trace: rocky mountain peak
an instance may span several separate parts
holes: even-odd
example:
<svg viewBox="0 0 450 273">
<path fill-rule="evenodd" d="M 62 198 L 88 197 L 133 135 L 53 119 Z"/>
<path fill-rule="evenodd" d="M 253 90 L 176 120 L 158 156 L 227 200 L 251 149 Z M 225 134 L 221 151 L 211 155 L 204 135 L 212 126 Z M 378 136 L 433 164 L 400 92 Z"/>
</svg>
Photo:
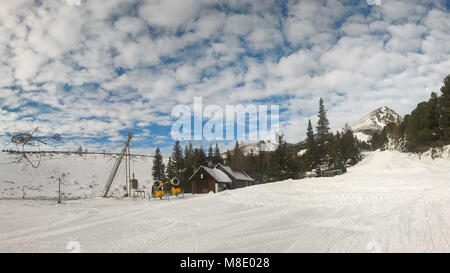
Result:
<svg viewBox="0 0 450 273">
<path fill-rule="evenodd" d="M 373 111 L 367 115 L 359 121 L 352 126 L 351 127 L 352 131 L 356 133 L 359 132 L 371 135 L 376 131 L 382 131 L 383 127 L 390 123 L 397 123 L 402 121 L 402 117 L 393 110 L 386 106 L 383 106 Z"/>
</svg>

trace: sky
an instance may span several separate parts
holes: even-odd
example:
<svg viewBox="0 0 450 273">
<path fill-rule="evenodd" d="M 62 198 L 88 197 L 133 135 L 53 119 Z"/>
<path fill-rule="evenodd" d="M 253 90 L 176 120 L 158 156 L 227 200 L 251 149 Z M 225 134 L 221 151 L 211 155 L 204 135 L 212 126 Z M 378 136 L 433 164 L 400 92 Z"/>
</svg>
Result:
<svg viewBox="0 0 450 273">
<path fill-rule="evenodd" d="M 11 133 L 29 131 L 37 127 L 41 136 L 61 133 L 63 140 L 59 143 L 49 143 L 49 149 L 75 149 L 80 145 L 91 150 L 115 151 L 120 148 L 129 130 L 135 134 L 131 149 L 150 154 L 157 145 L 168 151 L 173 144 L 170 132 L 174 120 L 170 111 L 178 104 L 192 105 L 195 97 L 201 97 L 205 105 L 276 104 L 280 106 L 280 127 L 289 142 L 294 143 L 304 139 L 308 120 L 317 121 L 318 99 L 323 97 L 333 131 L 355 122 L 378 107 L 387 106 L 402 115 L 409 113 L 420 101 L 427 99 L 432 91 L 438 92 L 444 77 L 450 73 L 450 1 L 363 1 L 312 0 L 308 1 L 184 0 L 145 1 L 87 0 L 68 0 L 28 1 L 3 1 L 0 15 L 0 148 L 15 148 L 10 142 Z"/>
</svg>

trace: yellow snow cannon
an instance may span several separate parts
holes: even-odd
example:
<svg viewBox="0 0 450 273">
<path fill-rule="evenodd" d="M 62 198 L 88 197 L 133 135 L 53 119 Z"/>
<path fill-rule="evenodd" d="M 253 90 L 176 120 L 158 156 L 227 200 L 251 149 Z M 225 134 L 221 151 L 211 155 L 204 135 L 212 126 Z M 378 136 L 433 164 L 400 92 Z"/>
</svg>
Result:
<svg viewBox="0 0 450 273">
<path fill-rule="evenodd" d="M 172 188 L 171 191 L 172 196 L 173 195 L 177 195 L 181 193 L 181 189 L 179 188 Z"/>
<path fill-rule="evenodd" d="M 180 186 L 179 188 L 180 182 L 180 181 L 177 177 L 170 179 L 171 191 L 171 195 L 175 195 L 177 196 L 182 193 Z"/>
<path fill-rule="evenodd" d="M 154 190 L 155 194 L 155 197 L 159 197 L 161 200 L 163 196 L 164 197 L 165 192 L 164 191 L 164 183 L 161 181 L 156 181 L 153 185 Z"/>
</svg>

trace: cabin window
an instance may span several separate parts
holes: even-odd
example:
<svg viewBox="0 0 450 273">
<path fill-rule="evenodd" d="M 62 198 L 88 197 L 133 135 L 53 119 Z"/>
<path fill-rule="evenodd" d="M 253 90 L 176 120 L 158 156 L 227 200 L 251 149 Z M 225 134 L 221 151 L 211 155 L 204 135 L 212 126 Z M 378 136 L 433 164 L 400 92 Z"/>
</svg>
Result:
<svg viewBox="0 0 450 273">
<path fill-rule="evenodd" d="M 204 178 L 202 173 L 201 175 L 200 173 L 200 178 L 203 179 Z"/>
</svg>

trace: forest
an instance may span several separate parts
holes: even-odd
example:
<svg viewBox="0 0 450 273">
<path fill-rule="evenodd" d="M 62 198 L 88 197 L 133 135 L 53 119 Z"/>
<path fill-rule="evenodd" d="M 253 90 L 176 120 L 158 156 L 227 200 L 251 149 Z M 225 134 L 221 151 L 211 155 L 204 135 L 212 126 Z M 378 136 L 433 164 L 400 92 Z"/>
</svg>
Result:
<svg viewBox="0 0 450 273">
<path fill-rule="evenodd" d="M 199 166 L 204 166 L 212 168 L 219 163 L 230 166 L 235 170 L 242 170 L 252 177 L 257 184 L 266 183 L 288 179 L 298 179 L 304 177 L 304 173 L 321 168 L 326 165 L 325 169 L 338 169 L 345 173 L 346 167 L 356 164 L 361 158 L 361 146 L 348 125 L 341 131 L 331 132 L 323 99 L 321 97 L 319 101 L 318 121 L 314 132 L 310 119 L 307 125 L 307 131 L 306 140 L 293 144 L 287 143 L 283 133 L 276 134 L 277 148 L 273 151 L 251 151 L 245 154 L 238 140 L 235 144 L 234 149 L 221 152 L 217 143 L 209 146 L 206 152 L 203 146 L 194 147 L 192 143 L 188 143 L 183 150 L 180 141 L 176 140 L 167 164 L 164 164 L 160 148 L 156 149 L 153 162 L 152 175 L 155 181 L 165 181 L 174 177 L 180 178 L 185 192 L 190 192 L 189 178 Z"/>
<path fill-rule="evenodd" d="M 371 144 L 373 150 L 386 148 L 389 138 L 399 145 L 401 150 L 407 152 L 424 152 L 430 148 L 441 147 L 450 144 L 450 74 L 445 77 L 439 94 L 432 91 L 430 98 L 426 101 L 420 102 L 412 112 L 406 115 L 401 123 L 397 124 L 387 124 L 381 133 L 374 133 Z"/>
</svg>

